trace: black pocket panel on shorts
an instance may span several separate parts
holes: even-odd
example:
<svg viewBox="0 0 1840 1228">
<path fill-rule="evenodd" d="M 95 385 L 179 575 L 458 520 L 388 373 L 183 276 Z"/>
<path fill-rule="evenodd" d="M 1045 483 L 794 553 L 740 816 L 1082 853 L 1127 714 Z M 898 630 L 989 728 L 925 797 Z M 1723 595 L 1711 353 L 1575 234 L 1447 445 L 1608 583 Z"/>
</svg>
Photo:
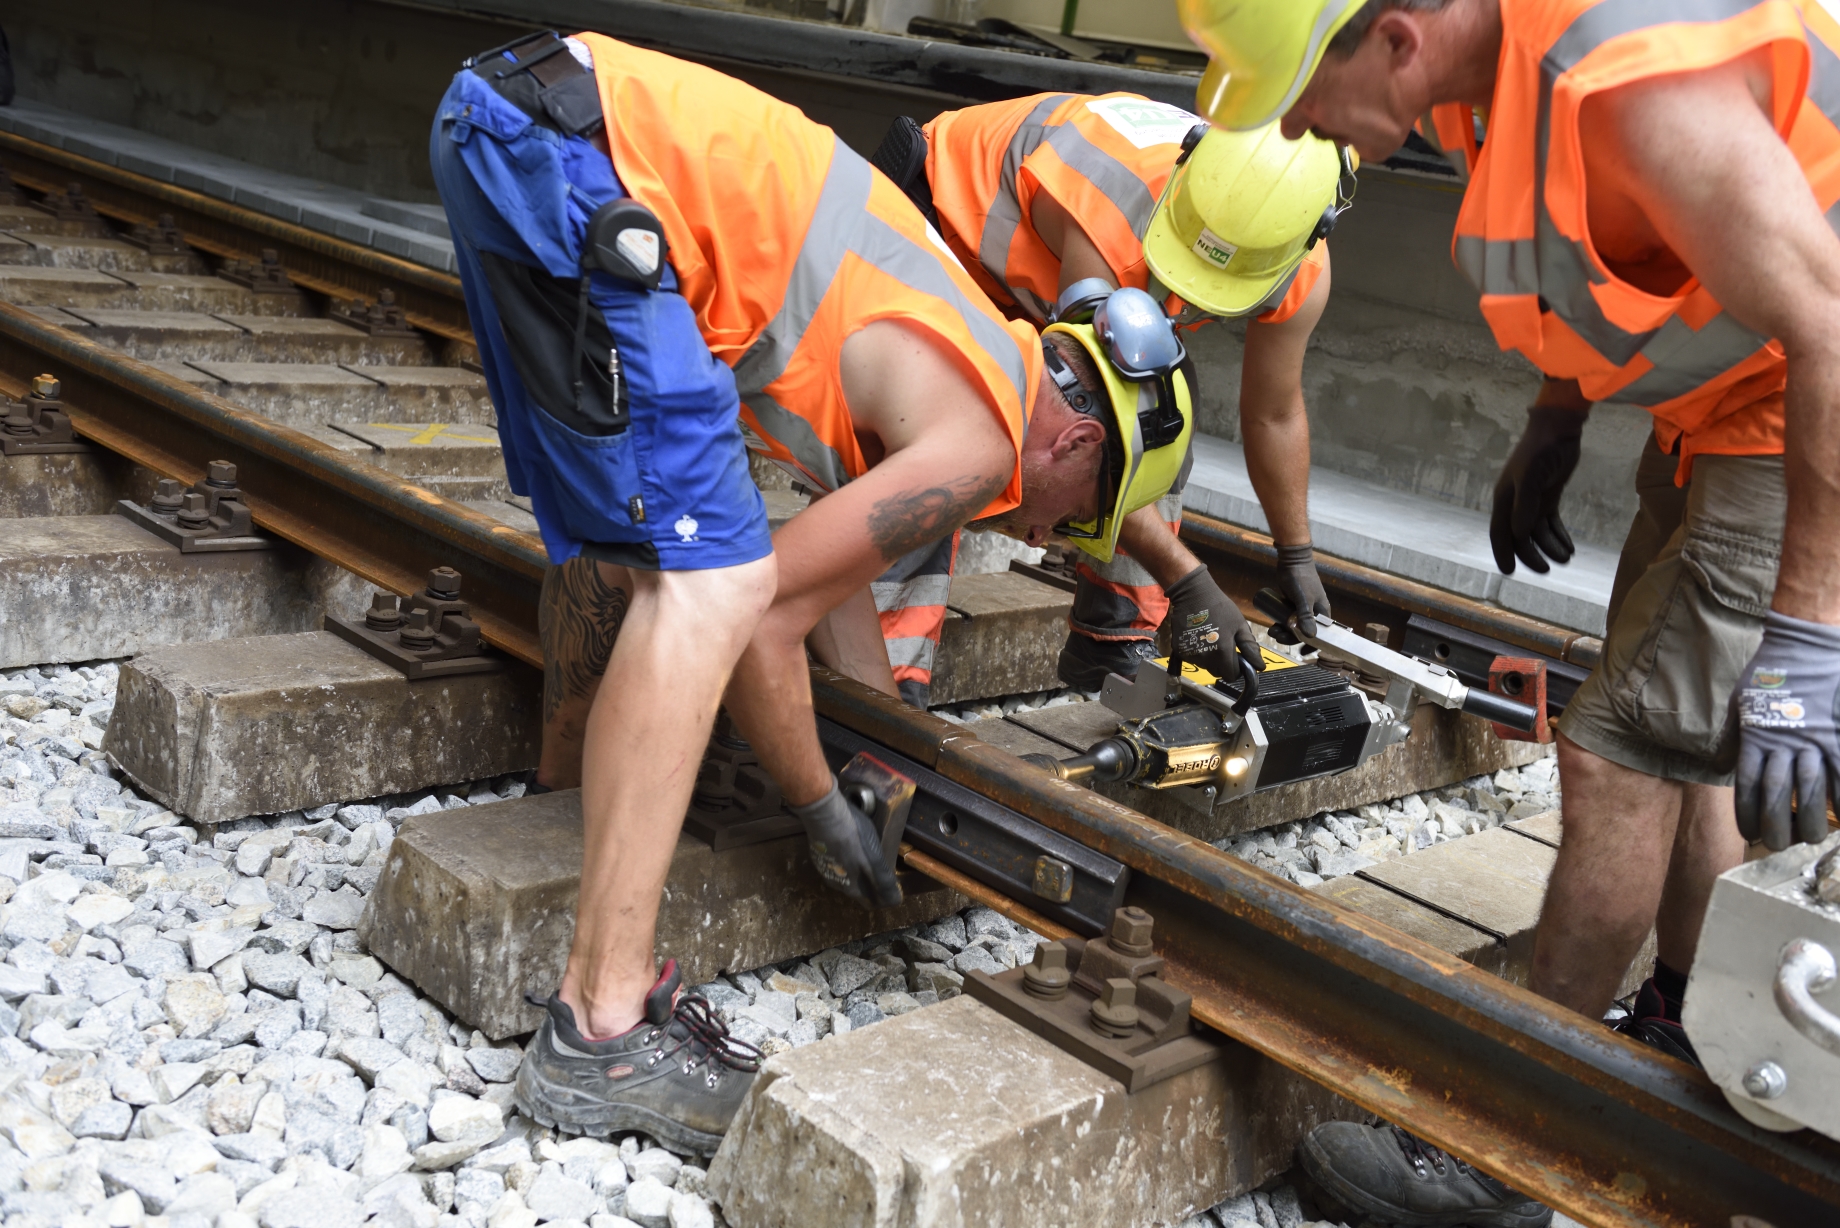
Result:
<svg viewBox="0 0 1840 1228">
<path fill-rule="evenodd" d="M 501 326 L 518 373 L 536 405 L 577 432 L 595 437 L 623 433 L 629 422 L 626 380 L 619 380 L 617 403 L 610 365 L 614 341 L 601 311 L 589 306 L 581 349 L 577 353 L 575 333 L 580 299 L 580 281 L 553 277 L 540 269 L 481 250 L 480 259 L 495 302 Z"/>
</svg>

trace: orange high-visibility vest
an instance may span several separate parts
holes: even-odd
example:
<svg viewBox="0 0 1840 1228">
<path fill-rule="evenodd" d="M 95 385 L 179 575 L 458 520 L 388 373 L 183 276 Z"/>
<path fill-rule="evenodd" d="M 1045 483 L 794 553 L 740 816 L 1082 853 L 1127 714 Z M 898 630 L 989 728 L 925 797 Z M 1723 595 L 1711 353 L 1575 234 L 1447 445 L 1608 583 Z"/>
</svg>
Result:
<svg viewBox="0 0 1840 1228">
<path fill-rule="evenodd" d="M 613 163 L 625 189 L 660 218 L 668 241 L 670 262 L 711 352 L 734 369 L 750 446 L 800 473 L 817 490 L 835 490 L 867 470 L 843 393 L 839 365 L 844 340 L 867 324 L 886 319 L 904 320 L 941 341 L 1008 431 L 1019 457 L 1011 482 L 979 515 L 1012 509 L 1021 499 L 1021 445 L 1043 363 L 1036 330 L 1004 319 L 899 189 L 823 127 L 793 107 L 711 69 L 591 33 L 576 36 L 591 49 Z"/>
<path fill-rule="evenodd" d="M 927 172 L 942 235 L 984 290 L 998 303 L 1044 323 L 1060 292 L 1061 260 L 1033 228 L 1032 209 L 1038 191 L 1060 204 L 1094 242 L 1120 287 L 1150 288 L 1142 241 L 1180 151 L 1181 139 L 1200 118 L 1128 92 L 1100 95 L 1042 94 L 945 112 L 924 127 L 928 140 Z M 1288 281 L 1275 288 L 1260 321 L 1279 322 L 1295 314 L 1321 275 L 1324 245 L 1318 243 Z"/>
<path fill-rule="evenodd" d="M 1703 0 L 1686 7 L 1655 0 L 1502 0 L 1503 42 L 1495 91 L 1480 151 L 1465 135 L 1467 108 L 1439 108 L 1433 124 L 1446 148 L 1461 141 L 1472 171 L 1453 239 L 1454 260 L 1481 292 L 1481 308 L 1502 348 L 1518 350 L 1549 376 L 1577 379 L 1589 399 L 1640 406 L 1655 415 L 1657 440 L 1665 449 L 1680 444 L 1682 482 L 1695 454 L 1772 455 L 1783 449 L 1786 362 L 1782 345 L 1741 325 L 1694 279 L 1673 296 L 1650 295 L 1613 275 L 1599 255 L 1588 226 L 1579 113 L 1590 94 L 1648 78 L 1715 66 L 1764 47 L 1772 49 L 1774 125 L 1798 161 L 1823 211 L 1840 199 L 1840 27 L 1820 4 L 1777 0 Z"/>
</svg>

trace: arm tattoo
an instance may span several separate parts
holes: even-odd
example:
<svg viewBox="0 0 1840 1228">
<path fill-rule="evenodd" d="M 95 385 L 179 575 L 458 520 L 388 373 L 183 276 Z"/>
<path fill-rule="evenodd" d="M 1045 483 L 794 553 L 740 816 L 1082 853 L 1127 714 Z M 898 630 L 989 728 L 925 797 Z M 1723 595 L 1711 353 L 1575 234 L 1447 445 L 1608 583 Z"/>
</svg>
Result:
<svg viewBox="0 0 1840 1228">
<path fill-rule="evenodd" d="M 629 594 L 605 580 L 595 559 L 577 558 L 547 571 L 540 596 L 539 622 L 545 662 L 544 720 L 552 720 L 564 702 L 587 693 L 606 669 L 627 607 Z"/>
<path fill-rule="evenodd" d="M 892 562 L 959 529 L 1009 483 L 1009 474 L 986 480 L 971 477 L 959 478 L 939 486 L 901 492 L 878 501 L 869 514 L 868 527 L 871 538 L 887 562 Z"/>
</svg>

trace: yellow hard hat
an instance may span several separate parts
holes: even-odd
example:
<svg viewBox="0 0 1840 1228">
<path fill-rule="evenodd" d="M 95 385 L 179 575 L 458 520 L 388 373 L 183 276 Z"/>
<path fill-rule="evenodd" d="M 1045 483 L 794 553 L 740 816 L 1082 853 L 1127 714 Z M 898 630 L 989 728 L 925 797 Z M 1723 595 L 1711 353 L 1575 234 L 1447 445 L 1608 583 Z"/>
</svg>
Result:
<svg viewBox="0 0 1840 1228">
<path fill-rule="evenodd" d="M 1186 33 L 1212 58 L 1197 93 L 1197 110 L 1224 128 L 1239 130 L 1258 128 L 1278 120 L 1293 105 L 1315 71 L 1332 37 L 1361 9 L 1366 0 L 1177 0 L 1179 17 Z"/>
<path fill-rule="evenodd" d="M 1106 406 L 1091 406 L 1092 397 L 1050 345 L 1044 344 L 1045 369 L 1075 409 L 1107 421 L 1107 462 L 1102 465 L 1100 511 L 1096 520 L 1056 526 L 1075 546 L 1103 562 L 1112 559 L 1125 516 L 1162 498 L 1178 478 L 1193 430 L 1193 399 L 1181 366 L 1187 354 L 1159 305 L 1146 292 L 1134 288 L 1116 289 L 1096 277 L 1075 283 L 1062 294 L 1054 322 L 1043 332 L 1069 335 L 1089 355 L 1105 386 Z"/>
<path fill-rule="evenodd" d="M 1154 275 L 1180 298 L 1210 314 L 1231 317 L 1253 312 L 1295 268 L 1315 243 L 1326 236 L 1351 200 L 1354 186 L 1353 161 L 1330 142 L 1310 135 L 1289 142 L 1273 124 L 1245 133 L 1209 128 L 1184 154 L 1169 179 L 1144 238 L 1145 259 Z"/>
</svg>

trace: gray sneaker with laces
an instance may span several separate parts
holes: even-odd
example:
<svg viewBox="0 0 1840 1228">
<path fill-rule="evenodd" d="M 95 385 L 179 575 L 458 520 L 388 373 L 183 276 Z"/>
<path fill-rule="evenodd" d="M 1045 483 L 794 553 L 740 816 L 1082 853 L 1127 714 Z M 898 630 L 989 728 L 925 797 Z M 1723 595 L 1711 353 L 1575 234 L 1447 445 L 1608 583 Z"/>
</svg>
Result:
<svg viewBox="0 0 1840 1228">
<path fill-rule="evenodd" d="M 571 1009 L 554 994 L 539 1003 L 548 1013 L 527 1049 L 516 1080 L 515 1096 L 521 1111 L 540 1124 L 594 1136 L 640 1130 L 679 1153 L 713 1154 L 757 1075 L 761 1058 L 757 1049 L 729 1036 L 726 1027 L 703 997 L 679 994 L 680 978 L 673 959 L 645 999 L 645 1018 L 630 1031 L 601 1041 L 583 1039 Z"/>
<path fill-rule="evenodd" d="M 1470 1225 L 1480 1228 L 1548 1228 L 1554 1212 L 1395 1125 L 1368 1126 L 1352 1122 L 1331 1122 L 1315 1128 L 1299 1147 L 1299 1159 L 1308 1176 L 1328 1194 L 1354 1211 L 1391 1225 L 1425 1228 Z"/>
</svg>

